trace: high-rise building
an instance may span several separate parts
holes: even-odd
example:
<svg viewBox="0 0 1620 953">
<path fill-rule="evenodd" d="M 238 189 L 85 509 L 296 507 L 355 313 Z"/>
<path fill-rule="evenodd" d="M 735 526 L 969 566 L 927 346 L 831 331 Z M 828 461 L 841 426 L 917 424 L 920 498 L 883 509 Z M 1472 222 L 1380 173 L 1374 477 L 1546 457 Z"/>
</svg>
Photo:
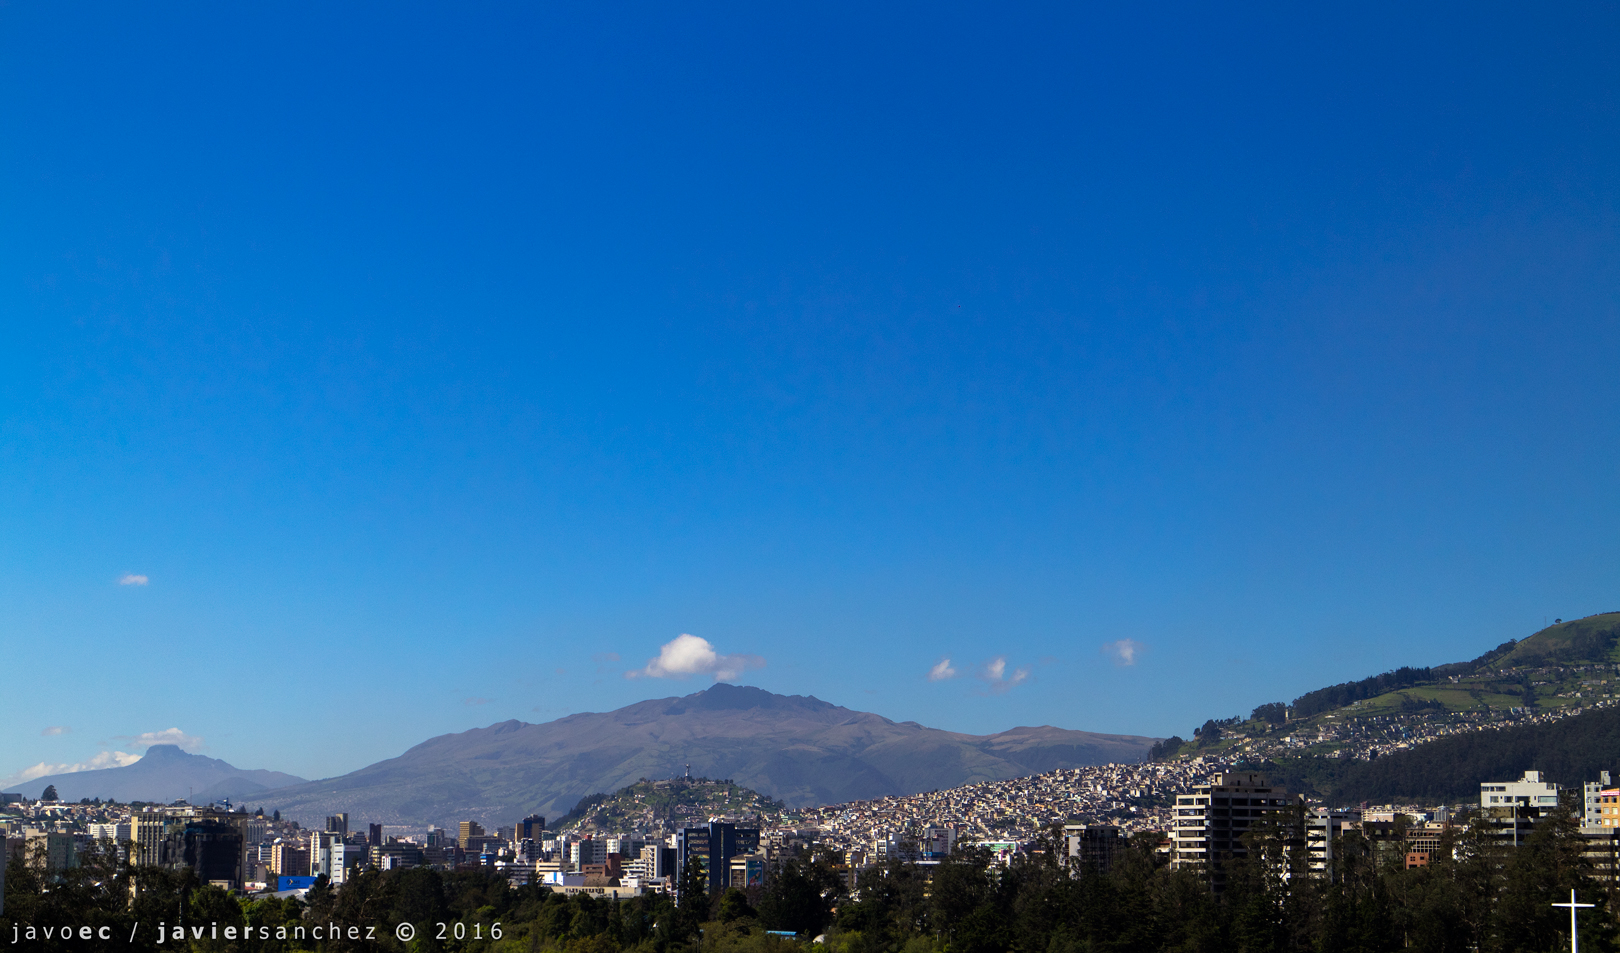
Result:
<svg viewBox="0 0 1620 953">
<path fill-rule="evenodd" d="M 1108 873 L 1117 855 L 1126 842 L 1119 828 L 1114 826 L 1077 823 L 1071 823 L 1064 826 L 1064 861 L 1073 875 L 1080 876 L 1093 873 Z"/>
<path fill-rule="evenodd" d="M 309 846 L 310 868 L 307 875 L 317 877 L 323 875 L 333 877 L 333 865 L 332 850 L 334 843 L 341 844 L 341 838 L 330 832 L 311 832 Z"/>
<path fill-rule="evenodd" d="M 131 841 L 131 826 L 129 822 L 122 821 L 111 823 L 90 823 L 87 828 L 90 839 L 98 841 L 105 840 L 117 843 L 123 843 Z"/>
<path fill-rule="evenodd" d="M 64 870 L 78 866 L 78 844 L 73 834 L 47 831 L 27 834 L 27 859 L 30 864 L 42 863 L 47 870 Z"/>
<path fill-rule="evenodd" d="M 955 846 L 956 832 L 953 828 L 937 825 L 928 825 L 922 829 L 918 843 L 923 860 L 939 860 L 949 856 Z"/>
<path fill-rule="evenodd" d="M 348 814 L 345 812 L 326 817 L 326 831 L 332 833 L 338 834 L 340 839 L 348 834 L 348 827 L 349 819 Z"/>
<path fill-rule="evenodd" d="M 758 828 L 739 828 L 727 822 L 711 822 L 705 827 L 685 828 L 678 831 L 676 844 L 678 869 L 676 874 L 677 888 L 680 875 L 685 869 L 689 859 L 695 859 L 705 872 L 709 892 L 716 892 L 729 886 L 731 858 L 743 854 L 750 854 L 759 850 L 760 834 Z"/>
<path fill-rule="evenodd" d="M 383 825 L 379 824 L 368 824 L 368 832 L 367 845 L 374 847 L 379 847 L 384 844 Z"/>
<path fill-rule="evenodd" d="M 1520 780 L 1511 782 L 1485 782 L 1480 785 L 1480 812 L 1496 840 L 1504 845 L 1517 846 L 1523 842 L 1543 816 L 1557 809 L 1563 793 L 1555 783 L 1543 780 L 1539 771 L 1527 770 Z M 1582 825 L 1601 826 L 1601 785 L 1588 785 L 1587 798 L 1594 803 L 1580 805 Z M 1585 811 L 1595 807 L 1597 820 L 1587 820 Z"/>
<path fill-rule="evenodd" d="M 659 844 L 644 846 L 640 852 L 640 875 L 651 878 L 674 878 L 677 871 L 677 849 Z"/>
<path fill-rule="evenodd" d="M 714 882 L 719 875 L 711 861 L 712 854 L 710 840 L 710 831 L 708 827 L 681 828 L 676 834 L 677 867 L 673 884 L 677 892 L 683 887 L 681 883 L 689 864 L 696 863 L 702 870 L 710 892 L 715 890 Z"/>
<path fill-rule="evenodd" d="M 519 842 L 526 839 L 540 841 L 546 826 L 546 821 L 544 817 L 536 814 L 531 814 L 516 824 L 514 829 L 513 840 Z"/>
<path fill-rule="evenodd" d="M 458 842 L 463 849 L 469 849 L 472 838 L 485 836 L 485 830 L 475 821 L 468 820 L 460 822 Z"/>
<path fill-rule="evenodd" d="M 294 842 L 281 841 L 273 845 L 272 850 L 270 867 L 279 876 L 307 876 L 310 866 L 309 852 Z"/>
<path fill-rule="evenodd" d="M 1583 802 L 1580 822 L 1582 826 L 1593 827 L 1603 826 L 1602 797 L 1604 790 L 1612 787 L 1609 771 L 1601 771 L 1599 782 L 1588 782 L 1583 785 Z"/>
<path fill-rule="evenodd" d="M 1599 806 L 1600 813 L 1597 827 L 1620 828 L 1620 788 L 1611 787 L 1600 789 Z"/>
<path fill-rule="evenodd" d="M 1223 882 L 1222 863 L 1226 858 L 1246 856 L 1247 849 L 1242 836 L 1267 820 L 1302 805 L 1303 799 L 1269 783 L 1263 775 L 1226 773 L 1214 776 L 1209 784 L 1195 785 L 1191 793 L 1177 796 L 1172 837 L 1172 864 L 1177 867 L 1199 866 L 1208 871 L 1217 887 Z"/>
<path fill-rule="evenodd" d="M 328 849 L 329 876 L 333 885 L 340 885 L 346 882 L 351 873 L 365 862 L 370 848 L 366 845 L 349 844 L 337 839 Z"/>
<path fill-rule="evenodd" d="M 584 865 L 600 865 L 606 863 L 607 847 L 607 841 L 599 838 L 587 837 L 569 845 L 569 861 L 575 865 L 576 869 Z"/>
<path fill-rule="evenodd" d="M 1304 834 L 1308 868 L 1314 875 L 1327 875 L 1334 856 L 1334 845 L 1347 827 L 1355 823 L 1355 815 L 1349 811 L 1317 807 L 1306 812 Z M 1408 854 L 1412 852 L 1410 842 L 1411 836 L 1409 832 Z"/>
<path fill-rule="evenodd" d="M 169 829 L 174 823 L 174 819 L 161 813 L 151 812 L 132 813 L 130 830 L 132 861 L 136 866 L 164 866 L 171 859 L 165 855 L 165 846 Z"/>
<path fill-rule="evenodd" d="M 199 881 L 232 889 L 240 889 L 243 851 L 243 835 L 236 825 L 224 821 L 204 819 L 196 819 L 186 824 L 182 834 L 182 863 L 196 872 Z"/>
<path fill-rule="evenodd" d="M 1559 802 L 1559 790 L 1556 784 L 1542 780 L 1539 771 L 1526 771 L 1522 779 L 1515 782 L 1486 782 L 1480 784 L 1480 804 L 1481 808 L 1500 807 L 1530 807 L 1546 809 L 1555 808 Z"/>
</svg>

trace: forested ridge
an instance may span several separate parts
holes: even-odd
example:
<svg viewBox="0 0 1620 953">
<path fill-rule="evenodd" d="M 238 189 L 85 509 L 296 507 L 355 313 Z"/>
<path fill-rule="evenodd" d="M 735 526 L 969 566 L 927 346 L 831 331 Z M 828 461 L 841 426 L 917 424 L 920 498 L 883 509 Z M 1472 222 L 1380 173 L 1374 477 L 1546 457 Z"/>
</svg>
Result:
<svg viewBox="0 0 1620 953">
<path fill-rule="evenodd" d="M 1430 668 L 1401 667 L 1395 670 L 1356 681 L 1343 683 L 1307 693 L 1294 700 L 1290 717 L 1298 719 L 1310 718 L 1318 714 L 1347 706 L 1354 702 L 1376 697 L 1390 691 L 1432 682 L 1436 679 Z"/>
<path fill-rule="evenodd" d="M 121 949 L 268 952 L 291 951 L 547 951 L 551 953 L 1121 953 L 1355 953 L 1381 951 L 1524 953 L 1568 949 L 1567 913 L 1550 905 L 1575 891 L 1598 907 L 1582 913 L 1581 940 L 1587 951 L 1614 950 L 1617 932 L 1612 897 L 1582 856 L 1579 830 L 1568 815 L 1545 820 L 1520 848 L 1501 847 L 1480 827 L 1449 832 L 1430 866 L 1407 870 L 1400 849 L 1386 850 L 1353 832 L 1340 840 L 1325 876 L 1307 876 L 1306 859 L 1284 825 L 1251 835 L 1251 857 L 1230 862 L 1218 894 L 1194 871 L 1171 871 L 1157 858 L 1149 837 L 1130 842 L 1107 872 L 1065 868 L 1047 838 L 1003 869 L 980 850 L 964 849 L 931 871 L 899 860 L 864 872 L 853 896 L 830 855 L 789 861 L 764 888 L 705 896 L 697 868 L 686 871 L 686 901 L 678 906 L 659 894 L 615 902 L 583 895 L 565 896 L 537 886 L 511 887 L 494 872 L 364 871 L 338 889 L 321 882 L 305 901 L 239 899 L 184 872 L 119 870 L 107 855 L 93 855 L 58 881 L 44 882 L 34 870 L 15 861 L 8 870 L 3 939 L 18 950 L 81 950 L 92 945 L 13 933 L 40 924 L 109 926 Z M 359 939 L 291 940 L 294 929 L 333 924 L 358 927 Z M 157 923 L 199 930 L 203 937 L 155 941 Z M 251 928 L 251 939 L 224 940 L 224 928 Z M 396 937 L 400 922 L 417 928 L 407 944 Z"/>
<path fill-rule="evenodd" d="M 1431 741 L 1411 749 L 1369 761 L 1304 758 L 1281 761 L 1260 766 L 1278 783 L 1289 789 L 1322 797 L 1335 804 L 1406 801 L 1431 804 L 1477 801 L 1480 783 L 1518 779 L 1525 770 L 1540 770 L 1547 779 L 1571 788 L 1600 778 L 1600 771 L 1620 769 L 1620 708 L 1602 708 L 1553 722 L 1473 732 Z"/>
</svg>

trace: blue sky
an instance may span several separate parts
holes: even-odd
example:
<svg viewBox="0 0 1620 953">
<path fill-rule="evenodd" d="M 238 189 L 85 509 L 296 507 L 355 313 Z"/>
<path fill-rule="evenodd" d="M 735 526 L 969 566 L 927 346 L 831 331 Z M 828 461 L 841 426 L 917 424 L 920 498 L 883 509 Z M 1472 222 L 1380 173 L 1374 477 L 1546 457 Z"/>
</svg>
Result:
<svg viewBox="0 0 1620 953">
<path fill-rule="evenodd" d="M 393 755 L 430 736 L 513 718 L 536 721 L 704 688 L 717 670 L 763 687 L 972 733 L 1032 723 L 1160 736 L 1388 667 L 1465 659 L 1552 620 L 1620 608 L 1620 370 L 1620 147 L 1614 7 L 1197 5 L 255 5 L 20 2 L 0 14 L 0 617 L 9 679 L 0 699 L 0 778 L 36 765 L 111 764 L 164 737 L 240 765 L 326 777 Z"/>
</svg>

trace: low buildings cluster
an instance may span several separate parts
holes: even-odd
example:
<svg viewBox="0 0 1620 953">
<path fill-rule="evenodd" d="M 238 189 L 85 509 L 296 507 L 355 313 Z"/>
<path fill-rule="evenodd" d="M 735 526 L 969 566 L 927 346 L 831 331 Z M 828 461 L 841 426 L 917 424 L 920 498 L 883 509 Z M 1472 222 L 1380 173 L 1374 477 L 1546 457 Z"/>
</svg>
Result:
<svg viewBox="0 0 1620 953">
<path fill-rule="evenodd" d="M 1114 764 L 1058 770 L 1020 778 L 984 782 L 946 790 L 848 803 L 794 812 L 800 823 L 816 828 L 824 841 L 846 850 L 876 844 L 903 832 L 932 826 L 950 828 L 960 842 L 1028 843 L 1052 827 L 1079 818 L 1119 827 L 1124 833 L 1167 828 L 1172 797 L 1226 764 L 1224 760 L 1197 758 L 1192 760 L 1160 763 Z"/>
</svg>

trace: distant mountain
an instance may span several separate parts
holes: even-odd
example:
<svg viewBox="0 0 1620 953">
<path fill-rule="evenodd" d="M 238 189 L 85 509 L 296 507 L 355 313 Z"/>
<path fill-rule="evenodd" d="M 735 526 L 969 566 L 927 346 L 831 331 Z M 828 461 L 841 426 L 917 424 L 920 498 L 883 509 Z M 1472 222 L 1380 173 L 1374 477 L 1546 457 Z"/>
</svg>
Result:
<svg viewBox="0 0 1620 953">
<path fill-rule="evenodd" d="M 239 769 L 221 760 L 187 753 L 174 744 L 152 745 L 140 760 L 128 766 L 40 777 L 13 787 L 30 797 L 39 797 L 47 786 L 55 785 L 60 799 L 68 801 L 99 797 L 104 800 L 166 802 L 189 797 L 193 803 L 204 803 L 220 797 L 239 798 L 305 782 L 304 778 L 275 771 Z"/>
<path fill-rule="evenodd" d="M 643 778 L 667 778 L 684 773 L 729 780 L 794 805 L 823 804 L 927 791 L 1069 767 L 1142 760 L 1154 739 L 1027 726 L 987 736 L 954 733 L 839 707 L 813 697 L 777 695 L 757 688 L 719 684 L 692 695 L 646 701 L 611 712 L 578 714 L 541 725 L 512 721 L 428 740 L 397 757 L 336 778 L 290 787 L 247 801 L 312 821 L 343 810 L 358 822 L 449 826 L 463 819 L 505 825 L 533 811 L 556 818 L 585 795 L 618 790 Z"/>
</svg>

